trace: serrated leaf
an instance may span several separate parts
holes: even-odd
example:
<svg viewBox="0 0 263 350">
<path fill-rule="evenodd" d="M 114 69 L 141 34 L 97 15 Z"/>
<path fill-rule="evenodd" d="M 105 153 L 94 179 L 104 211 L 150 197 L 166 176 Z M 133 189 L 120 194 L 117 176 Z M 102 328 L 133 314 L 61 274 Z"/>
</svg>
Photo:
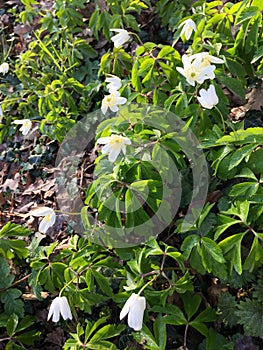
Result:
<svg viewBox="0 0 263 350">
<path fill-rule="evenodd" d="M 26 236 L 30 234 L 30 231 L 26 228 L 20 225 L 10 222 L 8 222 L 0 231 L 0 237 L 20 236 Z"/>
<path fill-rule="evenodd" d="M 263 305 L 260 303 L 254 300 L 246 299 L 246 301 L 240 301 L 240 302 L 237 306 L 238 310 L 235 311 L 235 313 L 238 318 L 237 323 L 243 325 L 244 331 L 246 335 L 251 336 L 260 337 L 262 340 L 263 338 L 262 326 L 263 322 Z"/>
<path fill-rule="evenodd" d="M 240 220 L 236 220 L 231 217 L 223 215 L 224 214 L 218 214 L 218 216 L 219 222 L 214 236 L 214 240 L 217 240 L 222 233 L 230 227 L 236 224 L 239 224 L 243 222 Z"/>
<path fill-rule="evenodd" d="M 105 277 L 100 273 L 97 271 L 93 269 L 91 269 L 91 271 L 100 288 L 106 295 L 111 296 L 112 296 L 113 292 L 111 287 L 110 284 L 109 279 Z"/>
<path fill-rule="evenodd" d="M 230 327 L 232 327 L 236 325 L 238 319 L 235 313 L 236 309 L 237 301 L 236 303 L 236 298 L 233 296 L 228 292 L 221 292 L 218 297 L 218 298 L 219 320 L 226 325 Z"/>
<path fill-rule="evenodd" d="M 222 250 L 227 261 L 229 261 L 231 266 L 229 267 L 233 266 L 238 274 L 241 275 L 242 271 L 241 249 L 241 243 L 245 233 L 239 233 L 228 237 L 219 243 L 219 246 Z"/>
<path fill-rule="evenodd" d="M 105 326 L 99 329 L 97 329 L 95 335 L 88 341 L 91 343 L 95 343 L 98 341 L 111 338 L 119 335 L 126 327 L 125 325 L 117 325 L 119 326 L 113 325 L 105 325 Z"/>
<path fill-rule="evenodd" d="M 252 153 L 253 151 L 253 150 L 258 146 L 254 144 L 250 145 L 246 145 L 240 148 L 232 154 L 230 160 L 228 169 L 230 170 L 234 168 L 241 163 L 243 159 Z"/>
</svg>

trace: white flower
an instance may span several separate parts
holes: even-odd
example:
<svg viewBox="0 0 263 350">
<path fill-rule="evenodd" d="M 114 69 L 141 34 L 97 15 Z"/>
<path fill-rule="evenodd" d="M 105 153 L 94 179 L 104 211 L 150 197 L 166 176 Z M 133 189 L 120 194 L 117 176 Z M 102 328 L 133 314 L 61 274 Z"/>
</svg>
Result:
<svg viewBox="0 0 263 350">
<path fill-rule="evenodd" d="M 181 37 L 184 33 L 186 39 L 189 40 L 191 36 L 193 31 L 196 31 L 196 27 L 195 22 L 191 19 L 187 19 L 179 25 L 179 29 L 181 27 L 183 27 L 181 33 Z"/>
<path fill-rule="evenodd" d="M 0 73 L 5 74 L 9 71 L 9 64 L 6 62 L 5 62 L 1 64 L 0 67 Z"/>
<path fill-rule="evenodd" d="M 56 297 L 52 302 L 49 311 L 47 319 L 48 320 L 50 319 L 53 314 L 52 321 L 54 322 L 58 322 L 61 314 L 64 320 L 68 319 L 72 320 L 72 315 L 67 298 L 64 296 L 62 297 Z"/>
<path fill-rule="evenodd" d="M 203 67 L 201 65 L 200 60 L 194 60 L 190 59 L 185 53 L 182 57 L 182 60 L 184 67 L 176 67 L 177 71 L 183 75 L 184 76 L 185 76 L 187 81 L 190 85 L 195 86 L 195 82 L 201 84 L 207 79 L 214 79 L 215 77 L 214 71 L 216 67 L 214 65 L 210 65 Z"/>
<path fill-rule="evenodd" d="M 126 103 L 127 99 L 123 97 L 120 97 L 120 93 L 117 91 L 112 91 L 110 94 L 105 96 L 102 101 L 101 111 L 102 111 L 104 115 L 109 107 L 112 112 L 117 112 L 119 109 L 117 105 L 121 105 Z"/>
<path fill-rule="evenodd" d="M 113 42 L 115 47 L 118 48 L 125 43 L 130 39 L 130 37 L 127 30 L 123 29 L 110 29 L 110 31 L 114 31 L 119 33 L 110 38 Z"/>
<path fill-rule="evenodd" d="M 43 220 L 40 222 L 39 227 L 39 232 L 45 234 L 50 227 L 54 224 L 56 219 L 56 215 L 53 209 L 46 207 L 42 207 L 34 210 L 30 211 L 30 215 L 37 216 L 37 217 L 44 216 Z"/>
<path fill-rule="evenodd" d="M 130 145 L 131 143 L 130 139 L 119 135 L 114 135 L 114 134 L 109 137 L 104 137 L 97 139 L 97 143 L 106 145 L 104 147 L 103 145 L 102 150 L 101 150 L 103 154 L 108 154 L 108 158 L 110 162 L 114 162 L 117 158 L 121 151 L 122 151 L 125 156 L 126 152 L 126 145 Z"/>
<path fill-rule="evenodd" d="M 212 63 L 220 64 L 224 63 L 224 60 L 217 57 L 211 55 L 207 52 L 202 52 L 189 56 L 190 61 L 194 61 L 197 63 L 195 64 L 200 64 L 200 67 L 204 68 Z"/>
<path fill-rule="evenodd" d="M 146 302 L 145 297 L 142 297 L 134 293 L 133 293 L 130 297 L 126 302 L 123 307 L 120 314 L 120 320 L 122 320 L 128 313 L 128 325 L 136 331 L 138 331 L 142 329 L 144 311 L 146 307 Z"/>
<path fill-rule="evenodd" d="M 114 92 L 118 90 L 119 90 L 122 85 L 121 79 L 118 77 L 114 75 L 110 75 L 112 76 L 108 76 L 105 81 L 108 83 L 106 86 L 110 93 Z"/>
<path fill-rule="evenodd" d="M 28 119 L 23 119 L 25 120 L 16 120 L 12 123 L 16 124 L 20 124 L 22 125 L 20 129 L 20 130 L 24 136 L 27 135 L 30 130 L 32 126 L 32 122 Z"/>
<path fill-rule="evenodd" d="M 217 105 L 219 101 L 215 89 L 214 85 L 210 85 L 208 89 L 209 90 L 201 89 L 200 92 L 200 96 L 197 96 L 197 98 L 199 102 L 202 106 L 203 107 L 207 109 L 211 109 L 216 105 Z"/>
</svg>

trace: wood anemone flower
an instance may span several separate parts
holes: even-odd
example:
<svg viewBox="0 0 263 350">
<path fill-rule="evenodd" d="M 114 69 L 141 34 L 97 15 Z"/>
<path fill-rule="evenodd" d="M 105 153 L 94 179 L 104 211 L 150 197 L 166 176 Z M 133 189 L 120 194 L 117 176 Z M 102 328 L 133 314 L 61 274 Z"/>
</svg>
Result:
<svg viewBox="0 0 263 350">
<path fill-rule="evenodd" d="M 122 135 L 115 135 L 113 134 L 112 136 L 99 138 L 96 143 L 106 145 L 102 147 L 102 154 L 108 154 L 108 158 L 110 162 L 114 162 L 117 158 L 121 151 L 125 156 L 126 152 L 126 145 L 130 145 L 131 144 L 131 140 L 129 138 L 121 136 Z"/>
<path fill-rule="evenodd" d="M 31 211 L 30 214 L 31 215 L 38 217 L 44 216 L 44 218 L 42 220 L 39 225 L 39 232 L 45 234 L 50 227 L 54 224 L 56 219 L 56 215 L 53 209 L 46 207 L 40 207 L 42 208 L 38 208 Z"/>
<path fill-rule="evenodd" d="M 128 41 L 130 38 L 130 37 L 127 30 L 123 29 L 117 29 L 113 28 L 109 30 L 112 31 L 119 33 L 110 38 L 113 42 L 115 47 L 118 48 Z"/>
<path fill-rule="evenodd" d="M 122 320 L 128 313 L 128 325 L 136 331 L 137 331 L 141 330 L 143 322 L 144 311 L 146 307 L 146 301 L 145 297 L 142 297 L 134 293 L 133 293 L 126 302 L 123 307 L 120 314 L 120 320 Z"/>
<path fill-rule="evenodd" d="M 61 297 L 56 297 L 52 302 L 49 311 L 47 319 L 48 321 L 52 316 L 52 321 L 54 322 L 58 322 L 60 318 L 60 314 L 64 320 L 70 319 L 71 321 L 72 319 L 72 315 L 71 311 L 67 298 L 64 296 Z"/>
</svg>

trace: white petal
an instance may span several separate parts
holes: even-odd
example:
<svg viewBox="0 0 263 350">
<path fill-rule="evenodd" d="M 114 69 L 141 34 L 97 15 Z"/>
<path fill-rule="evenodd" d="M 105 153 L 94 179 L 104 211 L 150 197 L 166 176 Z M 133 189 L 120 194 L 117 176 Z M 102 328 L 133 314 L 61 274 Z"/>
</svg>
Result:
<svg viewBox="0 0 263 350">
<path fill-rule="evenodd" d="M 108 154 L 110 151 L 112 147 L 110 144 L 106 144 L 108 145 L 103 146 L 101 150 L 102 154 Z"/>
<path fill-rule="evenodd" d="M 144 311 L 146 307 L 146 301 L 144 297 L 136 296 L 136 298 L 133 302 L 130 307 L 130 310 L 128 316 L 128 325 L 136 331 L 137 331 L 141 330 L 143 322 Z"/>
<path fill-rule="evenodd" d="M 46 234 L 46 233 L 50 226 L 51 226 L 49 222 L 44 219 L 40 222 L 39 226 L 38 230 L 40 230 L 38 231 L 44 234 Z"/>
<path fill-rule="evenodd" d="M 68 319 L 72 320 L 72 315 L 70 307 L 68 303 L 68 301 L 66 297 L 64 296 L 62 297 L 60 297 L 60 312 L 64 320 Z"/>
<path fill-rule="evenodd" d="M 47 207 L 43 206 L 45 207 L 35 208 L 37 209 L 33 209 L 28 213 L 31 215 L 39 217 L 42 216 L 46 216 L 46 215 L 54 213 L 54 210 L 51 208 Z"/>
<path fill-rule="evenodd" d="M 178 72 L 184 76 L 185 76 L 185 70 L 181 67 L 176 67 L 176 69 Z"/>
<path fill-rule="evenodd" d="M 60 312 L 59 301 L 59 297 L 56 297 L 52 302 L 50 307 L 47 320 L 49 320 L 53 314 L 52 321 L 54 322 L 58 322 L 60 317 Z"/>
<path fill-rule="evenodd" d="M 101 137 L 103 138 L 99 138 L 97 141 L 97 143 L 102 144 L 108 144 L 110 142 L 111 138 L 109 137 Z"/>
<path fill-rule="evenodd" d="M 136 294 L 134 292 L 128 299 L 125 303 L 121 311 L 120 316 L 120 320 L 122 320 L 129 312 L 131 304 L 133 303 L 136 298 Z"/>
<path fill-rule="evenodd" d="M 102 113 L 105 114 L 106 114 L 108 107 L 106 105 L 102 105 L 101 108 Z"/>
<path fill-rule="evenodd" d="M 22 120 L 16 120 L 12 122 L 15 124 L 22 124 L 25 122 Z"/>
<path fill-rule="evenodd" d="M 224 63 L 224 60 L 216 57 L 214 56 L 209 55 L 209 59 L 211 63 L 215 63 L 220 64 Z"/>
<path fill-rule="evenodd" d="M 120 150 L 111 149 L 109 153 L 109 154 L 108 158 L 110 162 L 114 162 L 117 158 L 120 153 Z"/>
<path fill-rule="evenodd" d="M 113 112 L 117 112 L 119 109 L 117 105 L 112 105 L 114 106 L 109 106 L 110 110 Z"/>
<path fill-rule="evenodd" d="M 116 102 L 117 104 L 121 104 L 121 105 L 126 103 L 127 101 L 128 100 L 124 97 L 117 97 L 117 101 Z"/>
</svg>

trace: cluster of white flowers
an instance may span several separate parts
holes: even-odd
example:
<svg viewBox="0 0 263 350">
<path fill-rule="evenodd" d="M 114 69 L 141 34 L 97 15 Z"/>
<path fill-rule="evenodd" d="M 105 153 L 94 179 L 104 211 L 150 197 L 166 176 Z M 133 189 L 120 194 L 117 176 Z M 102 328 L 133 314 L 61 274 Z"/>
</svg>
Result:
<svg viewBox="0 0 263 350">
<path fill-rule="evenodd" d="M 181 67 L 176 67 L 177 71 L 185 77 L 187 82 L 192 86 L 195 86 L 196 83 L 200 84 L 204 83 L 205 80 L 209 79 L 213 80 L 215 77 L 214 71 L 217 67 L 211 63 L 221 64 L 225 61 L 217 57 L 211 55 L 207 52 L 202 52 L 189 56 L 185 54 L 182 57 L 183 68 Z M 207 90 L 203 89 L 200 90 L 200 96 L 197 96 L 198 101 L 203 107 L 207 109 L 211 109 L 219 102 L 214 85 L 210 84 L 209 88 Z M 193 31 L 196 31 L 196 25 L 192 19 L 188 19 L 180 24 L 179 28 L 182 27 L 181 36 L 185 36 L 188 41 L 191 36 Z"/>
<path fill-rule="evenodd" d="M 128 325 L 136 331 L 140 331 L 142 329 L 143 321 L 144 311 L 146 307 L 146 301 L 145 297 L 142 297 L 137 294 L 133 293 L 128 299 L 124 305 L 120 313 L 120 321 L 128 314 Z M 64 320 L 72 320 L 72 314 L 67 298 L 64 296 L 60 297 L 60 296 L 54 299 L 51 304 L 48 314 L 47 321 L 52 317 L 52 322 L 58 322 L 61 315 Z"/>
<path fill-rule="evenodd" d="M 118 90 L 122 87 L 122 83 L 120 78 L 114 75 L 109 75 L 106 79 L 107 84 L 106 86 L 109 91 L 109 95 L 105 95 L 102 101 L 101 110 L 105 115 L 108 109 L 108 108 L 113 112 L 117 112 L 119 109 L 118 105 L 122 105 L 126 103 L 127 99 L 123 97 L 120 96 L 120 92 Z M 115 49 L 120 47 L 130 39 L 129 33 L 124 29 L 115 28 L 111 28 L 110 31 L 113 31 L 119 33 L 110 38 L 113 41 Z"/>
</svg>

